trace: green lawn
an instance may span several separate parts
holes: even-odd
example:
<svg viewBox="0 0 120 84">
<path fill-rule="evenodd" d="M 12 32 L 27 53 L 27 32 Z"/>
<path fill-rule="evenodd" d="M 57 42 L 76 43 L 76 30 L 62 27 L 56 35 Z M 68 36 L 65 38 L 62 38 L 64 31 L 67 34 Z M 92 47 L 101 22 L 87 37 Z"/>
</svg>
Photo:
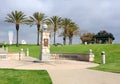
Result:
<svg viewBox="0 0 120 84">
<path fill-rule="evenodd" d="M 58 47 L 51 45 L 50 51 L 52 52 L 50 53 L 88 53 L 90 48 L 91 50 L 92 48 L 94 55 L 95 53 L 95 62 L 100 64 L 100 66 L 93 68 L 99 70 L 114 72 L 119 73 L 120 73 L 120 44 L 100 44 L 86 45 L 78 44 L 76 45 L 72 45 L 58 46 Z M 19 52 L 20 48 L 23 48 L 25 52 L 28 47 L 30 51 L 30 56 L 32 56 L 38 58 L 39 58 L 40 54 L 40 46 L 34 45 L 20 45 L 20 47 L 16 47 L 14 44 L 13 46 L 9 46 L 9 51 L 15 52 Z M 105 51 L 106 57 L 106 63 L 105 65 L 101 64 L 101 52 L 104 51 Z"/>
<path fill-rule="evenodd" d="M 10 46 L 12 45 L 8 45 L 8 48 L 10 52 L 19 52 L 21 48 L 22 48 L 25 53 L 28 47 L 30 54 L 30 56 L 34 57 L 39 58 L 40 54 L 40 46 L 34 45 L 20 45 L 19 47 L 15 47 L 17 46 L 15 45 Z"/>
<path fill-rule="evenodd" d="M 52 84 L 52 82 L 50 78 L 48 73 L 46 72 L 48 71 L 42 70 L 23 70 L 9 69 L 0 69 L 0 84 Z"/>
</svg>

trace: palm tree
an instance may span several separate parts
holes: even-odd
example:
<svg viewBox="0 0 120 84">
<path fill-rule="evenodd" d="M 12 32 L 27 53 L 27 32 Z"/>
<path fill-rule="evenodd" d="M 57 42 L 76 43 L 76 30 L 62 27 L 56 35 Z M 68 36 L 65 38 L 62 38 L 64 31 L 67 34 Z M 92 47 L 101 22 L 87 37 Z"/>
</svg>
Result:
<svg viewBox="0 0 120 84">
<path fill-rule="evenodd" d="M 28 20 L 28 24 L 32 25 L 31 26 L 35 24 L 36 26 L 37 24 L 37 45 L 39 45 L 39 34 L 40 36 L 39 32 L 41 31 L 40 28 L 41 24 L 45 19 L 46 17 L 44 13 L 36 12 L 32 15 L 34 16 L 30 16 Z"/>
<path fill-rule="evenodd" d="M 18 38 L 19 24 L 21 23 L 25 23 L 26 19 L 26 16 L 25 18 L 26 14 L 25 16 L 24 13 L 21 11 L 14 11 L 13 13 L 13 11 L 9 14 L 7 14 L 7 16 L 5 20 L 5 22 L 12 23 L 14 23 L 16 26 L 16 46 L 18 47 L 19 46 L 18 42 Z"/>
<path fill-rule="evenodd" d="M 72 43 L 73 35 L 79 35 L 79 29 L 75 23 L 71 23 L 71 24 L 68 29 L 68 33 L 69 41 L 69 45 L 73 44 Z"/>
<path fill-rule="evenodd" d="M 56 34 L 57 30 L 61 23 L 61 17 L 56 16 L 52 16 L 49 20 L 51 23 L 52 25 L 53 23 L 54 29 L 53 28 L 54 33 L 54 45 L 56 42 Z"/>
<path fill-rule="evenodd" d="M 66 40 L 68 29 L 72 22 L 71 19 L 67 18 L 63 18 L 65 19 L 62 19 L 62 26 L 64 30 L 63 33 L 63 37 L 64 35 L 63 40 L 63 44 L 66 45 Z"/>
</svg>

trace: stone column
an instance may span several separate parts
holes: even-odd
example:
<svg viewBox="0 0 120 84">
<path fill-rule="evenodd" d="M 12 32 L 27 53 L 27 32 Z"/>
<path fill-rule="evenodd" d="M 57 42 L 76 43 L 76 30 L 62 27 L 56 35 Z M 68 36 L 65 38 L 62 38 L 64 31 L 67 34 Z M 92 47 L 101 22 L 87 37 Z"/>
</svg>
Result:
<svg viewBox="0 0 120 84">
<path fill-rule="evenodd" d="M 49 32 L 45 31 L 43 31 L 41 35 L 41 46 L 40 44 L 41 48 L 40 61 L 49 61 L 50 59 L 50 44 L 49 46 L 50 42 L 49 44 L 50 37 L 49 36 Z"/>
</svg>

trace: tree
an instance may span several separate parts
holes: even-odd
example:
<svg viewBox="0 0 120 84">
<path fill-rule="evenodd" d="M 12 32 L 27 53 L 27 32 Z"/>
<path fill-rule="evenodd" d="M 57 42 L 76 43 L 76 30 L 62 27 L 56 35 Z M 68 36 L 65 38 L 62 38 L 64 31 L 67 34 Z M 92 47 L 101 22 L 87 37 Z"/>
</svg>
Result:
<svg viewBox="0 0 120 84">
<path fill-rule="evenodd" d="M 64 29 L 63 34 L 64 38 L 63 36 L 63 44 L 66 45 L 66 40 L 68 29 L 72 23 L 72 20 L 68 18 L 64 18 L 63 20 L 62 18 L 62 28 Z"/>
<path fill-rule="evenodd" d="M 94 39 L 93 38 L 95 34 L 93 33 L 85 33 L 87 34 L 83 34 L 80 39 L 81 39 L 83 44 L 86 42 L 88 43 L 86 44 L 93 43 L 94 43 Z"/>
<path fill-rule="evenodd" d="M 32 15 L 34 16 L 30 16 L 28 20 L 27 19 L 29 25 L 30 23 L 31 27 L 33 25 L 37 25 L 37 45 L 39 45 L 39 37 L 40 33 L 38 32 L 42 31 L 40 29 L 41 24 L 46 18 L 45 14 L 44 13 L 36 12 Z"/>
<path fill-rule="evenodd" d="M 95 39 L 95 43 L 110 43 L 111 44 L 114 39 L 115 39 L 112 33 L 108 33 L 108 32 L 104 30 L 99 32 L 93 37 Z"/>
<path fill-rule="evenodd" d="M 79 29 L 75 23 L 71 23 L 71 24 L 68 28 L 68 34 L 67 34 L 69 38 L 69 45 L 73 44 L 72 43 L 73 35 L 78 35 L 80 33 L 79 30 Z"/>
<path fill-rule="evenodd" d="M 56 33 L 58 29 L 61 24 L 61 17 L 56 16 L 52 16 L 49 20 L 52 25 L 53 25 L 54 37 L 54 45 L 56 42 Z"/>
<path fill-rule="evenodd" d="M 19 37 L 18 33 L 19 29 L 19 24 L 21 23 L 25 23 L 26 21 L 26 15 L 21 11 L 14 11 L 13 13 L 13 11 L 9 14 L 7 14 L 7 16 L 5 20 L 5 22 L 12 23 L 14 23 L 16 27 L 16 44 L 17 48 L 19 45 L 18 40 L 18 35 Z"/>
</svg>

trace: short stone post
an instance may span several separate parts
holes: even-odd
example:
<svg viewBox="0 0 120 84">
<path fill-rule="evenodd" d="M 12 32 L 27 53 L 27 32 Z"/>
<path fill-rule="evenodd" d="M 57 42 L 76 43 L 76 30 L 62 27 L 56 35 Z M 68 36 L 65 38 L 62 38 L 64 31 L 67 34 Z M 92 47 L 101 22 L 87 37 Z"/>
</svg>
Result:
<svg viewBox="0 0 120 84">
<path fill-rule="evenodd" d="M 23 49 L 21 47 L 19 54 L 19 60 L 21 60 L 23 53 Z"/>
<path fill-rule="evenodd" d="M 89 49 L 89 54 L 92 54 L 92 49 Z"/>
<path fill-rule="evenodd" d="M 4 45 L 2 45 L 2 49 L 4 50 Z"/>
<path fill-rule="evenodd" d="M 89 49 L 89 61 L 92 62 L 94 61 L 94 54 L 92 53 L 92 49 Z"/>
<path fill-rule="evenodd" d="M 105 52 L 103 50 L 101 54 L 102 60 L 102 64 L 105 64 Z"/>
<path fill-rule="evenodd" d="M 27 48 L 26 52 L 26 56 L 29 56 L 29 48 Z"/>
<path fill-rule="evenodd" d="M 8 52 L 8 47 L 6 47 L 6 52 Z"/>
</svg>

